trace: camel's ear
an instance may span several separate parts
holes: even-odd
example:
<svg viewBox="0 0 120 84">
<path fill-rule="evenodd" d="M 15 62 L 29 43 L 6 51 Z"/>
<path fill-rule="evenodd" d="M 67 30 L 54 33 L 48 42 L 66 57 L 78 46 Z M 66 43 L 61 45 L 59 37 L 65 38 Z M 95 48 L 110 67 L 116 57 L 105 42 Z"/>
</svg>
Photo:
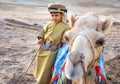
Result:
<svg viewBox="0 0 120 84">
<path fill-rule="evenodd" d="M 75 14 L 70 13 L 69 15 L 68 13 L 68 25 L 70 29 L 73 27 L 76 20 L 75 16 L 76 18 Z"/>
<path fill-rule="evenodd" d="M 104 31 L 111 27 L 112 23 L 113 16 L 112 18 L 112 16 L 108 16 L 108 18 L 107 16 L 103 22 L 102 31 Z"/>
</svg>

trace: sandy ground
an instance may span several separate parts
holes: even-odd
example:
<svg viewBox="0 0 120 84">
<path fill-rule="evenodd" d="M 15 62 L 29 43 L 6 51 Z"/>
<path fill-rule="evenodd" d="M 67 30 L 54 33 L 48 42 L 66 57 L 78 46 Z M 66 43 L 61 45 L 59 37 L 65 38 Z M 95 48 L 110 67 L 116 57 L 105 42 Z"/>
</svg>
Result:
<svg viewBox="0 0 120 84">
<path fill-rule="evenodd" d="M 38 34 L 43 25 L 50 19 L 49 13 L 47 11 L 47 5 L 45 4 L 39 4 L 35 5 L 29 4 L 7 3 L 0 2 L 0 84 L 18 84 L 19 79 L 20 81 L 21 76 L 28 66 L 33 58 L 33 56 L 38 47 L 37 43 L 37 39 L 36 37 Z M 120 16 L 120 8 L 115 6 L 107 5 L 109 6 L 104 7 L 104 5 L 90 4 L 88 6 L 88 3 L 82 4 L 80 2 L 80 6 L 78 5 L 66 5 L 69 10 L 74 11 L 77 15 L 81 15 L 87 12 L 95 12 L 101 15 L 111 15 L 115 18 L 119 20 Z M 111 52 L 110 49 L 106 51 L 107 53 L 105 54 L 109 54 L 109 57 L 107 57 L 106 68 L 107 66 L 106 72 L 107 70 L 107 76 L 109 80 L 109 84 L 120 84 L 120 62 L 119 51 L 114 52 L 110 53 L 108 52 Z M 33 66 L 29 69 L 29 70 L 23 82 L 23 84 L 36 84 L 36 82 L 34 79 L 32 74 Z M 112 28 L 120 29 L 120 25 L 118 24 L 112 26 Z"/>
</svg>

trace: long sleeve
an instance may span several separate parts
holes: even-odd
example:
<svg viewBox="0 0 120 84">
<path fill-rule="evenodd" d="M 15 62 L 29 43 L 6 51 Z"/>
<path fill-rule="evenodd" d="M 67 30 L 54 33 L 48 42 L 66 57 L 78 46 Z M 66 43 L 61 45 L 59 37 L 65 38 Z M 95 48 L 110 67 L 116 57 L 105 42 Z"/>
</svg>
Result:
<svg viewBox="0 0 120 84">
<path fill-rule="evenodd" d="M 38 39 L 43 38 L 44 38 L 44 34 L 45 32 L 43 28 L 37 37 Z"/>
<path fill-rule="evenodd" d="M 37 37 L 38 39 L 43 38 L 44 40 L 44 36 L 47 31 L 47 27 L 48 29 L 49 21 L 40 32 Z"/>
</svg>

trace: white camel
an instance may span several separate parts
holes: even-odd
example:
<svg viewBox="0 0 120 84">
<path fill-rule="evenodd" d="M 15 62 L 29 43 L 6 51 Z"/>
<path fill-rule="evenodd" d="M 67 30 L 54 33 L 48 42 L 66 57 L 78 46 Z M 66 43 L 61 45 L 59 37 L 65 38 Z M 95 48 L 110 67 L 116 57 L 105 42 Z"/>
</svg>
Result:
<svg viewBox="0 0 120 84">
<path fill-rule="evenodd" d="M 105 32 L 111 26 L 112 22 L 112 18 L 110 17 L 109 16 L 104 19 L 104 21 L 99 18 L 97 14 L 92 13 L 88 13 L 84 15 L 78 18 L 80 19 L 76 20 L 75 24 L 74 24 L 72 29 L 66 32 L 64 36 L 67 42 L 69 43 L 70 47 L 70 52 L 67 58 L 66 64 L 65 67 L 65 74 L 68 79 L 72 80 L 72 84 L 92 84 L 96 83 L 94 81 L 95 73 L 94 68 L 97 64 L 97 60 L 98 60 L 100 55 L 102 51 L 102 47 L 104 43 L 105 39 L 104 31 Z M 92 75 L 89 76 L 88 74 L 91 70 L 92 74 Z"/>
</svg>

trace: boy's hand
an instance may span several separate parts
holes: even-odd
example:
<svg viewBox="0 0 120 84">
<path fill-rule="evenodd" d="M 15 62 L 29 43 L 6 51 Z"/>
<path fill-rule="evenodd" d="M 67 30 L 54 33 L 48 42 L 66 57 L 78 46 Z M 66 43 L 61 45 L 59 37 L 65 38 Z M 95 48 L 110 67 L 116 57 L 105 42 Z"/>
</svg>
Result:
<svg viewBox="0 0 120 84">
<path fill-rule="evenodd" d="M 39 39 L 38 42 L 39 45 L 42 45 L 43 43 L 43 39 Z"/>
</svg>

